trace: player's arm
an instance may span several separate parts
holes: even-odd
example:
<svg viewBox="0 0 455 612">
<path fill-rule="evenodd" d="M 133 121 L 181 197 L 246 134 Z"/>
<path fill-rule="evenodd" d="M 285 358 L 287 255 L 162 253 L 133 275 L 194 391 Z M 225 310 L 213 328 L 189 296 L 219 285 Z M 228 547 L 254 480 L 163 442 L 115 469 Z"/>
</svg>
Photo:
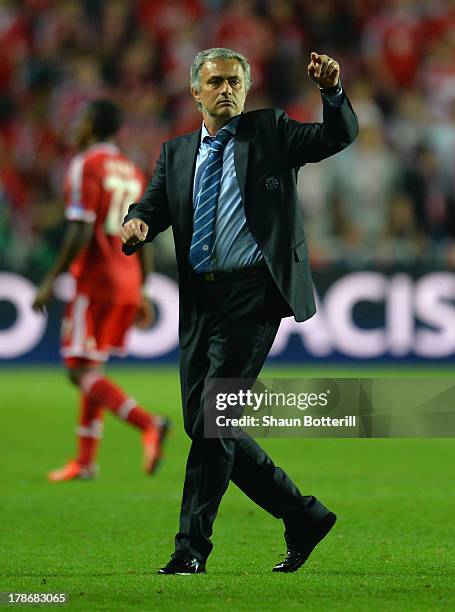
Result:
<svg viewBox="0 0 455 612">
<path fill-rule="evenodd" d="M 171 222 L 166 186 L 166 145 L 164 144 L 157 162 L 154 174 L 140 202 L 132 204 L 124 221 L 120 236 L 123 244 L 123 250 L 127 255 L 131 254 L 146 242 L 151 242 L 157 234 L 168 228 Z"/>
<path fill-rule="evenodd" d="M 154 254 L 153 245 L 147 244 L 142 248 L 138 254 L 140 258 L 142 274 L 142 291 L 141 302 L 137 314 L 135 324 L 141 329 L 146 329 L 152 324 L 155 318 L 155 311 L 151 300 L 150 289 L 146 284 L 154 270 Z"/>
<path fill-rule="evenodd" d="M 41 283 L 36 293 L 33 305 L 33 310 L 44 312 L 46 307 L 52 296 L 52 287 L 56 277 L 67 270 L 74 259 L 90 241 L 93 233 L 93 224 L 83 221 L 78 220 L 68 222 L 67 228 L 63 240 L 63 242 L 54 264 Z"/>
</svg>

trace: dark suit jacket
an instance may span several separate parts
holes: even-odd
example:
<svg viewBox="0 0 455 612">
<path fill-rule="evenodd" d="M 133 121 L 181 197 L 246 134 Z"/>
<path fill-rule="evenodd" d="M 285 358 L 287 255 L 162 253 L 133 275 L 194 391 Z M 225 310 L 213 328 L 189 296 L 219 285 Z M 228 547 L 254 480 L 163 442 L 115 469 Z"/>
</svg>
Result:
<svg viewBox="0 0 455 612">
<path fill-rule="evenodd" d="M 354 140 L 358 132 L 357 118 L 347 98 L 340 107 L 332 107 L 323 97 L 323 123 L 300 123 L 291 119 L 281 109 L 265 109 L 242 114 L 236 130 L 234 156 L 236 173 L 243 202 L 248 228 L 262 251 L 265 262 L 284 300 L 280 316 L 294 316 L 297 321 L 304 321 L 316 312 L 301 207 L 298 201 L 296 186 L 298 169 L 307 162 L 317 162 L 342 150 Z M 201 132 L 199 130 L 168 141 L 163 144 L 154 175 L 141 201 L 131 206 L 125 221 L 135 218 L 143 220 L 149 227 L 147 242 L 152 241 L 157 234 L 172 225 L 179 275 L 180 299 L 180 344 L 182 348 L 190 341 L 195 318 L 194 277 L 187 261 L 192 237 L 193 207 L 193 179 Z M 125 253 L 130 254 L 139 247 L 124 247 Z"/>
</svg>

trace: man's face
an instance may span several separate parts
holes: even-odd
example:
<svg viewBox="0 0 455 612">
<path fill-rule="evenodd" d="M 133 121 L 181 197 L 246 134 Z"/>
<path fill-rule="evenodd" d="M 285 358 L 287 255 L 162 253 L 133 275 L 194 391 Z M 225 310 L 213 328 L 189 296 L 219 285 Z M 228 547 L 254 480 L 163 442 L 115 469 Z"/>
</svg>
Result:
<svg viewBox="0 0 455 612">
<path fill-rule="evenodd" d="M 246 97 L 245 82 L 243 69 L 240 63 L 234 59 L 226 59 L 219 58 L 206 61 L 202 67 L 200 75 L 200 89 L 197 93 L 194 89 L 191 90 L 194 99 L 202 105 L 202 112 L 205 117 L 206 114 L 214 118 L 224 118 L 228 119 L 242 112 Z"/>
</svg>

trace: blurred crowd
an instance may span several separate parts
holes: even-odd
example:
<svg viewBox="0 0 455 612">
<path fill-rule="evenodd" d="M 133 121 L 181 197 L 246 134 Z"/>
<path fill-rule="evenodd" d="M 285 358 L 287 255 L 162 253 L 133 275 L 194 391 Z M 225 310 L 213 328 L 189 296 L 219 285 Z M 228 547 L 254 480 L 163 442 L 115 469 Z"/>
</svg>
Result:
<svg viewBox="0 0 455 612">
<path fill-rule="evenodd" d="M 300 121 L 320 121 L 321 109 L 319 91 L 306 74 L 311 50 L 329 54 L 340 62 L 342 81 L 358 115 L 361 128 L 358 139 L 349 149 L 325 162 L 306 166 L 300 173 L 299 190 L 314 265 L 363 267 L 423 265 L 455 268 L 455 0 L 88 0 L 0 0 L 0 267 L 39 272 L 50 264 L 62 234 L 63 220 L 62 182 L 68 162 L 74 153 L 73 130 L 85 101 L 107 95 L 121 104 L 127 119 L 119 138 L 122 148 L 151 175 L 163 140 L 200 126 L 201 118 L 188 91 L 188 68 L 199 49 L 223 45 L 243 52 L 251 61 L 253 85 L 246 110 L 278 105 Z M 158 243 L 158 263 L 163 266 L 172 261 L 173 251 L 168 235 Z"/>
</svg>

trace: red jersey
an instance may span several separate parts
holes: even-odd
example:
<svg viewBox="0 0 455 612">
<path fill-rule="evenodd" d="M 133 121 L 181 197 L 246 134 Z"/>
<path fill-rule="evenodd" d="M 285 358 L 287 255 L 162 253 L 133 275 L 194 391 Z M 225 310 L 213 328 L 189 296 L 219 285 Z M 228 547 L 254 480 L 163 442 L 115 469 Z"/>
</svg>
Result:
<svg viewBox="0 0 455 612">
<path fill-rule="evenodd" d="M 145 178 L 141 170 L 118 150 L 114 144 L 98 143 L 75 157 L 70 163 L 65 182 L 66 219 L 71 220 L 80 220 L 94 224 L 92 239 L 88 245 L 72 263 L 70 270 L 76 280 L 78 294 L 83 294 L 94 300 L 120 304 L 139 304 L 142 279 L 139 255 L 128 257 L 122 254 L 122 247 L 119 235 L 123 219 L 127 212 L 129 204 L 139 201 L 145 187 Z"/>
</svg>

